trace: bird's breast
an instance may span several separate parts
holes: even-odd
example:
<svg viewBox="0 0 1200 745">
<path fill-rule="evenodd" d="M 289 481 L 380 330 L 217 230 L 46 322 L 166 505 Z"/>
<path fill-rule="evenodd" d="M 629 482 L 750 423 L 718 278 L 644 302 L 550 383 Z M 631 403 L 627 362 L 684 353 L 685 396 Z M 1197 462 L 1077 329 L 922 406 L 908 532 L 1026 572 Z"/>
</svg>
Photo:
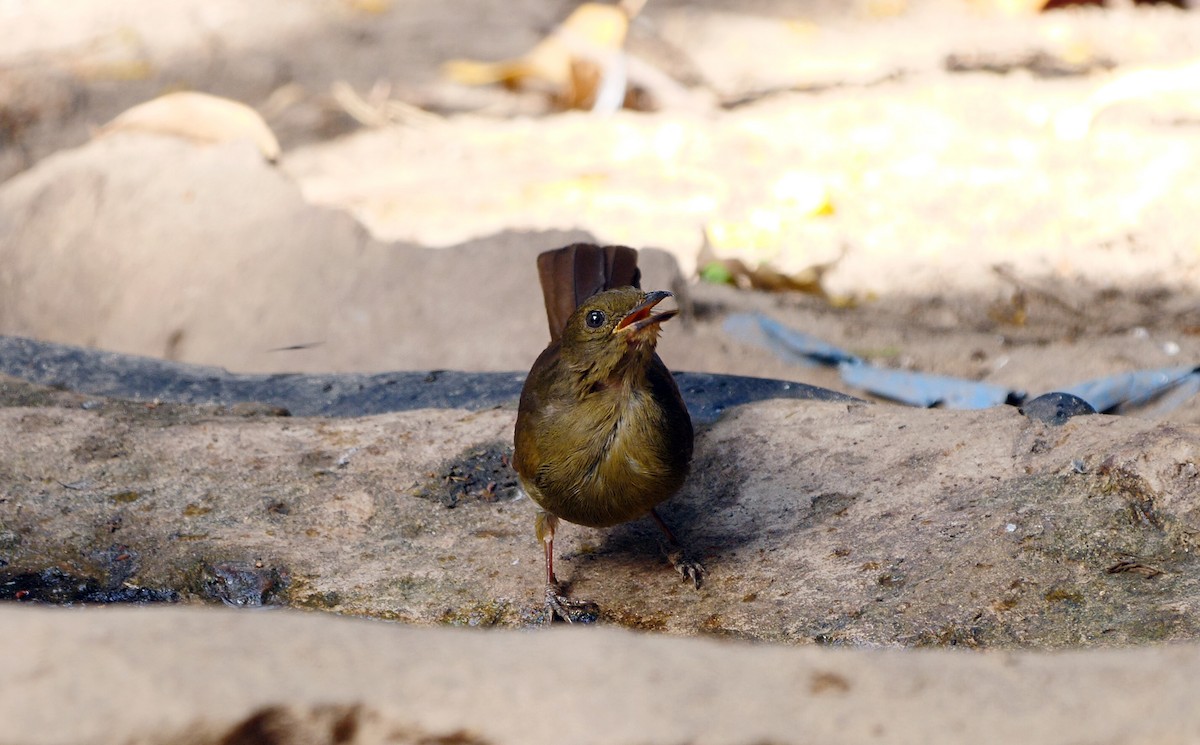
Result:
<svg viewBox="0 0 1200 745">
<path fill-rule="evenodd" d="M 547 439 L 538 449 L 549 454 L 537 471 L 530 494 L 545 509 L 571 522 L 596 527 L 615 525 L 644 515 L 655 505 L 669 497 L 681 486 L 687 472 L 687 458 L 671 451 L 671 439 L 665 429 L 670 424 L 661 405 L 648 391 L 613 386 L 595 390 L 575 405 L 546 410 L 542 431 Z"/>
</svg>

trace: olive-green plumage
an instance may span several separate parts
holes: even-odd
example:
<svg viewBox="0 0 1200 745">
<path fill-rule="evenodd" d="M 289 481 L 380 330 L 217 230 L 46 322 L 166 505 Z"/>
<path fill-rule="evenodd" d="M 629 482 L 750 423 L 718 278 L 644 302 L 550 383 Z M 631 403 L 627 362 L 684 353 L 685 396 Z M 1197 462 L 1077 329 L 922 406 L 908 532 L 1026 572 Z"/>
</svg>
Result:
<svg viewBox="0 0 1200 745">
<path fill-rule="evenodd" d="M 630 286 L 605 291 L 587 298 L 568 319 L 559 341 L 551 344 L 535 361 L 522 391 L 515 433 L 514 464 L 527 494 L 550 514 L 584 526 L 606 527 L 643 516 L 682 487 L 692 455 L 693 433 L 690 418 L 670 373 L 654 351 L 660 324 L 675 312 L 650 315 L 651 308 L 670 293 L 647 293 Z"/>
<path fill-rule="evenodd" d="M 593 620 L 598 611 L 594 604 L 567 599 L 562 593 L 553 568 L 555 528 L 559 519 L 592 527 L 605 527 L 651 514 L 666 534 L 669 560 L 682 577 L 700 587 L 705 568 L 686 554 L 653 508 L 680 489 L 688 472 L 693 445 L 691 420 L 671 374 L 654 351 L 661 323 L 675 315 L 676 310 L 653 314 L 654 307 L 672 293 L 638 290 L 637 252 L 627 247 L 577 244 L 539 255 L 538 265 L 552 341 L 534 363 L 522 390 L 514 436 L 514 466 L 526 493 L 542 508 L 535 521 L 537 537 L 544 543 L 547 605 L 553 614 L 569 622 Z"/>
</svg>

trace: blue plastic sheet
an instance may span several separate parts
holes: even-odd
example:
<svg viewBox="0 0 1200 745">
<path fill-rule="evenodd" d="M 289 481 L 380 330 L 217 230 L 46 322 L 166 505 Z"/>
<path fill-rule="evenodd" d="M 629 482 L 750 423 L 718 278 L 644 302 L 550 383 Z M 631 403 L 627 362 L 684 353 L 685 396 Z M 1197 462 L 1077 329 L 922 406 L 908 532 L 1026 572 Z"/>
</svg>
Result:
<svg viewBox="0 0 1200 745">
<path fill-rule="evenodd" d="M 1064 391 L 1078 396 L 1087 401 L 1099 412 L 1111 411 L 1122 405 L 1134 406 L 1146 403 L 1176 386 L 1191 393 L 1175 404 L 1178 405 L 1195 393 L 1200 383 L 1200 370 L 1194 366 L 1181 366 L 1169 368 L 1137 371 L 1099 378 L 1067 387 Z"/>
<path fill-rule="evenodd" d="M 725 331 L 741 340 L 768 348 L 784 359 L 811 365 L 836 366 L 844 382 L 878 396 L 915 406 L 975 409 L 1005 404 L 1018 405 L 1028 398 L 1024 392 L 989 383 L 933 374 L 876 367 L 851 353 L 813 336 L 786 326 L 762 314 L 733 314 L 725 321 Z M 1147 414 L 1159 417 L 1200 392 L 1200 367 L 1189 365 L 1131 372 L 1086 381 L 1060 390 L 1079 396 L 1101 412 L 1114 412 L 1141 406 Z"/>
<path fill-rule="evenodd" d="M 839 365 L 840 376 L 847 384 L 869 391 L 873 394 L 915 406 L 928 407 L 939 406 L 958 409 L 980 409 L 1018 401 L 1022 395 L 1000 385 L 933 374 L 880 368 L 863 362 Z"/>
<path fill-rule="evenodd" d="M 750 316 L 755 321 L 766 339 L 780 349 L 795 357 L 800 357 L 821 364 L 861 364 L 862 360 L 850 353 L 815 337 L 795 330 L 763 315 Z"/>
</svg>

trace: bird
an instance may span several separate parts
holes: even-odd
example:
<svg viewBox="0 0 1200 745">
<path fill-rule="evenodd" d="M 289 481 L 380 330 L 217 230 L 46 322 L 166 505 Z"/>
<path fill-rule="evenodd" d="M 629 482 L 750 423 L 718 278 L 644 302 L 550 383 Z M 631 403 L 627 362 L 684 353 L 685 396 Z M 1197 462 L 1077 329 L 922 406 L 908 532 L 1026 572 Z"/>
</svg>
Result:
<svg viewBox="0 0 1200 745">
<path fill-rule="evenodd" d="M 628 247 L 576 244 L 540 254 L 537 260 L 551 338 L 550 343 L 534 362 L 522 389 L 514 432 L 513 463 L 522 489 L 539 507 L 534 529 L 545 550 L 547 616 L 571 622 L 596 620 L 600 611 L 595 604 L 566 598 L 555 574 L 553 541 L 559 520 L 595 528 L 608 527 L 650 515 L 665 534 L 668 558 L 685 580 L 700 588 L 705 572 L 702 564 L 686 554 L 655 508 L 683 486 L 690 468 L 694 435 L 691 419 L 673 377 L 655 350 L 662 323 L 677 315 L 677 310 L 654 311 L 672 292 L 641 290 L 636 250 Z"/>
</svg>

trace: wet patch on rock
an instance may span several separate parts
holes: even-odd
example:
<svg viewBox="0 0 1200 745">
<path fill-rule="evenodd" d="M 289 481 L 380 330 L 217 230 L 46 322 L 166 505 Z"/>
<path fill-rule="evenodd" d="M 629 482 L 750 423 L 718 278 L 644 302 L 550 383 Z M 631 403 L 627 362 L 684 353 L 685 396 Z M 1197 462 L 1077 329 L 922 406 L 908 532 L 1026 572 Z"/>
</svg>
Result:
<svg viewBox="0 0 1200 745">
<path fill-rule="evenodd" d="M 492 599 L 445 610 L 439 619 L 441 623 L 452 626 L 475 627 L 488 627 L 512 625 L 529 625 L 538 619 L 529 617 L 528 611 L 506 599 Z"/>
<path fill-rule="evenodd" d="M 228 373 L 224 370 L 0 335 L 0 374 L 11 380 L 69 390 L 82 394 L 154 402 L 150 404 L 129 402 L 131 406 L 157 407 L 166 402 L 207 406 L 215 412 L 246 416 L 356 416 L 425 408 L 463 408 L 473 410 L 516 405 L 525 376 L 522 372 L 482 373 L 445 370 L 367 374 L 308 374 L 262 375 Z M 675 376 L 695 424 L 711 424 L 732 407 L 772 399 L 798 399 L 853 402 L 860 400 L 841 393 L 801 383 L 753 377 L 678 371 Z"/>
<path fill-rule="evenodd" d="M 8 600 L 66 605 L 75 604 L 177 602 L 180 596 L 173 589 L 147 588 L 125 583 L 114 586 L 103 583 L 92 577 L 74 575 L 57 568 L 48 568 L 37 572 L 10 572 L 0 571 L 0 600 Z"/>
<path fill-rule="evenodd" d="M 519 494 L 517 475 L 511 463 L 511 447 L 503 441 L 495 441 L 470 448 L 449 459 L 427 474 L 427 480 L 411 489 L 411 495 L 441 503 L 448 508 L 456 507 L 462 500 L 472 499 L 490 503 L 515 499 Z"/>
<path fill-rule="evenodd" d="M 288 583 L 288 570 L 267 566 L 260 562 L 247 563 L 231 561 L 200 565 L 198 587 L 202 596 L 236 607 L 254 607 L 283 602 Z"/>
</svg>

